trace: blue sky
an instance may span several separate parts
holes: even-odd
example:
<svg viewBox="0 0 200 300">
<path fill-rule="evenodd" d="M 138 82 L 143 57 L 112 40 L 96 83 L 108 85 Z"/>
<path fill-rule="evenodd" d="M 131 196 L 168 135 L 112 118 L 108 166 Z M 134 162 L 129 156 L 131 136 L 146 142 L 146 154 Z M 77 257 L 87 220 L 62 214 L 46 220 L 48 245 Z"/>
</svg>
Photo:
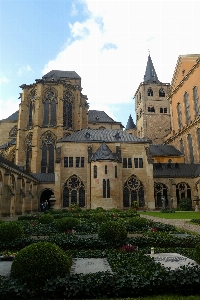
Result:
<svg viewBox="0 0 200 300">
<path fill-rule="evenodd" d="M 179 55 L 200 53 L 199 22 L 200 1 L 167 1 L 83 0 L 0 0 L 0 119 L 6 118 L 18 109 L 19 101 L 20 85 L 33 83 L 51 70 L 55 69 L 59 70 L 76 71 L 82 79 L 83 94 L 87 95 L 90 109 L 103 110 L 116 121 L 121 121 L 125 127 L 130 113 L 135 118 L 134 102 L 133 98 L 139 84 L 143 81 L 149 49 L 159 80 L 165 83 L 171 82 L 176 63 Z"/>
</svg>

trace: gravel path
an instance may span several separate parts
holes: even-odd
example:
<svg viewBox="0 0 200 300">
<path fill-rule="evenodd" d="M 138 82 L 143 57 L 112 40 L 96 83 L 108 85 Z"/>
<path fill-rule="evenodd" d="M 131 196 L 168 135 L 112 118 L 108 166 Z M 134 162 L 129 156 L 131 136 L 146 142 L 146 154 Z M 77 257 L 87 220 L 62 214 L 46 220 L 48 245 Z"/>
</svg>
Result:
<svg viewBox="0 0 200 300">
<path fill-rule="evenodd" d="M 184 230 L 186 230 L 200 234 L 200 225 L 198 225 L 190 224 L 189 221 L 191 220 L 187 219 L 182 220 L 176 219 L 167 219 L 156 217 L 145 215 L 141 214 L 141 217 L 145 217 L 144 218 L 153 220 L 155 222 L 159 222 L 161 223 L 173 225 Z"/>
</svg>

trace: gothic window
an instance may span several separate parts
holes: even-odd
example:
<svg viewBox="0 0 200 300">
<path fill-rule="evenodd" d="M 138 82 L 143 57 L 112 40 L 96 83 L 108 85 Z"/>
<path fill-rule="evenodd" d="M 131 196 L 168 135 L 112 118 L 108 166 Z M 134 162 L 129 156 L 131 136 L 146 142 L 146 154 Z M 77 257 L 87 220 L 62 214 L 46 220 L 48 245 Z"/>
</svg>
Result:
<svg viewBox="0 0 200 300">
<path fill-rule="evenodd" d="M 95 179 L 96 177 L 97 179 L 97 166 L 95 165 L 93 169 L 94 173 L 93 175 Z"/>
<path fill-rule="evenodd" d="M 198 92 L 196 85 L 193 89 L 193 97 L 195 112 L 195 116 L 198 116 L 199 114 L 199 107 Z"/>
<path fill-rule="evenodd" d="M 56 124 L 56 113 L 57 95 L 57 91 L 53 88 L 49 88 L 45 91 L 43 99 L 44 109 L 44 117 L 43 122 L 44 126 L 55 126 Z"/>
<path fill-rule="evenodd" d="M 83 183 L 76 175 L 72 175 L 66 182 L 63 189 L 63 207 L 68 207 L 72 204 L 76 204 L 80 207 L 85 207 L 85 188 Z"/>
<path fill-rule="evenodd" d="M 190 121 L 190 117 L 189 104 L 188 98 L 188 94 L 187 91 L 184 95 L 185 110 L 186 120 L 187 125 Z"/>
<path fill-rule="evenodd" d="M 8 137 L 13 138 L 17 136 L 17 125 L 16 125 L 10 130 L 9 135 L 10 136 Z"/>
<path fill-rule="evenodd" d="M 56 137 L 51 131 L 47 131 L 41 136 L 42 144 L 41 148 L 42 150 L 41 170 L 41 173 L 53 173 L 54 171 L 54 159 L 55 145 Z"/>
<path fill-rule="evenodd" d="M 31 90 L 31 91 L 28 96 L 29 106 L 28 121 L 28 125 L 30 128 L 33 124 L 33 118 L 34 106 L 34 102 L 36 98 L 37 94 L 36 95 L 36 90 Z"/>
<path fill-rule="evenodd" d="M 180 130 L 182 127 L 182 121 L 181 106 L 179 102 L 177 105 L 177 109 L 178 123 Z"/>
<path fill-rule="evenodd" d="M 167 194 L 168 194 L 167 192 L 168 190 L 166 185 L 162 183 L 158 182 L 155 182 L 154 185 L 154 193 L 155 203 L 155 207 L 162 207 L 162 202 L 161 198 L 164 196 L 166 200 L 166 205 L 168 202 L 168 198 Z"/>
<path fill-rule="evenodd" d="M 152 88 L 149 88 L 147 92 L 148 97 L 149 96 L 153 96 L 153 92 Z"/>
<path fill-rule="evenodd" d="M 130 175 L 132 176 L 128 178 L 124 185 L 123 190 L 123 206 L 126 207 L 131 207 L 133 201 L 137 201 L 139 207 L 143 207 L 144 205 L 144 188 L 142 182 L 134 175 Z"/>
<path fill-rule="evenodd" d="M 184 144 L 182 138 L 180 141 L 180 150 L 183 155 L 184 153 Z"/>
<path fill-rule="evenodd" d="M 200 150 L 200 128 L 198 128 L 197 130 L 198 142 L 198 146 Z"/>
<path fill-rule="evenodd" d="M 180 182 L 182 183 L 178 183 L 176 186 L 176 190 L 177 204 L 179 204 L 181 199 L 186 198 L 192 199 L 191 198 L 191 190 L 190 186 L 186 183 L 184 182 Z"/>
<path fill-rule="evenodd" d="M 26 170 L 29 172 L 31 172 L 31 166 L 32 150 L 32 135 L 33 135 L 31 131 L 30 134 L 29 132 L 25 139 L 26 151 Z"/>
<path fill-rule="evenodd" d="M 165 97 L 165 92 L 163 88 L 162 87 L 159 91 L 159 97 Z"/>
<path fill-rule="evenodd" d="M 74 97 L 72 93 L 68 90 L 64 92 L 63 103 L 63 126 L 66 128 L 72 128 L 72 122 L 73 124 L 72 115 L 72 110 Z"/>
<path fill-rule="evenodd" d="M 110 180 L 109 179 L 105 180 L 107 179 L 103 179 L 103 198 L 110 198 Z"/>
<path fill-rule="evenodd" d="M 193 151 L 192 138 L 191 134 L 188 134 L 188 138 L 187 136 L 188 142 L 188 146 L 190 159 L 190 163 L 194 163 L 194 156 Z"/>
</svg>

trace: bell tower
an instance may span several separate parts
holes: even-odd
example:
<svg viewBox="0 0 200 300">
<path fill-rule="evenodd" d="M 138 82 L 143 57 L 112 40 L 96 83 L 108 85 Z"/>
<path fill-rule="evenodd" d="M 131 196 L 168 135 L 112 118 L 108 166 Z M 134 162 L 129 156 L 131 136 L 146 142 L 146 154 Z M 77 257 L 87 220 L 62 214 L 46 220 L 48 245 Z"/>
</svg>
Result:
<svg viewBox="0 0 200 300">
<path fill-rule="evenodd" d="M 135 103 L 136 117 L 137 135 L 138 137 L 152 140 L 152 143 L 156 144 L 160 144 L 164 142 L 164 137 L 168 135 L 171 130 L 170 104 L 167 98 L 167 94 L 169 93 L 170 85 L 169 83 L 163 83 L 159 81 L 151 58 L 150 54 L 149 54 L 145 73 L 143 82 L 141 82 L 135 94 Z"/>
</svg>

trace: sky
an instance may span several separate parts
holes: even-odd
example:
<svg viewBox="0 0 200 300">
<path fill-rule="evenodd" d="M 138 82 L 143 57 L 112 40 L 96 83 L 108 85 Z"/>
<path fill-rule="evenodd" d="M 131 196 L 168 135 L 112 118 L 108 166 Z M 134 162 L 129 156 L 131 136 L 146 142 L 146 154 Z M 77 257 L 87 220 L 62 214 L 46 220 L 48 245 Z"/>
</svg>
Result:
<svg viewBox="0 0 200 300">
<path fill-rule="evenodd" d="M 51 70 L 75 71 L 81 77 L 82 87 L 82 93 L 88 97 L 88 102 L 91 110 L 103 110 L 116 121 L 126 126 L 130 113 L 135 122 L 135 108 L 134 95 L 144 76 L 149 52 L 151 56 L 159 81 L 170 84 L 179 55 L 200 53 L 199 21 L 200 1 L 188 1 L 113 0 L 0 0 L 0 120 L 6 118 L 13 113 L 18 110 L 20 102 L 21 85 L 34 83 L 35 79 L 39 79 Z"/>
</svg>

